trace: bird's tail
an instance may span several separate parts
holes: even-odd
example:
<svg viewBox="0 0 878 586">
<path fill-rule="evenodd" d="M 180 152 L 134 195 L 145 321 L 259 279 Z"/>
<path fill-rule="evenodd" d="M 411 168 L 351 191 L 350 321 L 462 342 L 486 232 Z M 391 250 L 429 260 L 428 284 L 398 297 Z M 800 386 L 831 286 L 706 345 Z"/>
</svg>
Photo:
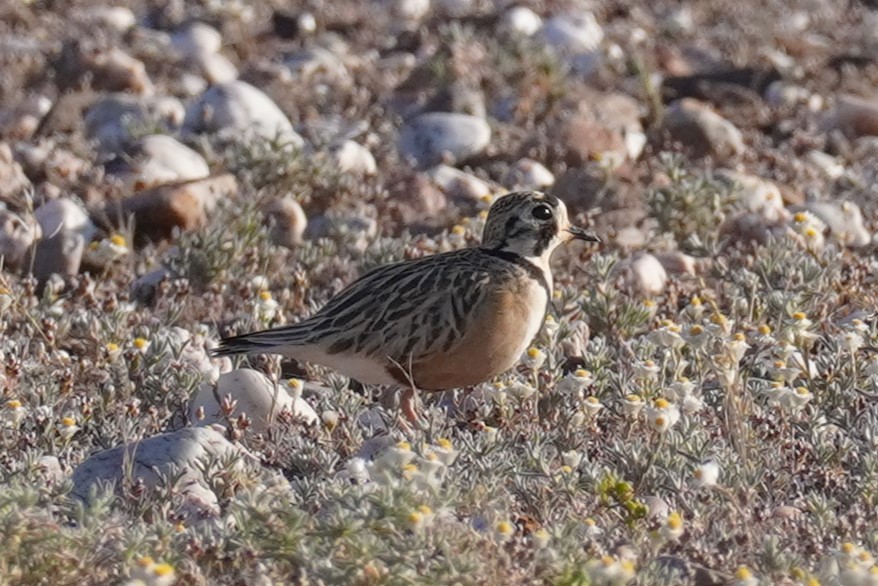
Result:
<svg viewBox="0 0 878 586">
<path fill-rule="evenodd" d="M 241 354 L 250 354 L 271 353 L 282 354 L 296 347 L 307 344 L 311 331 L 311 326 L 301 323 L 288 326 L 255 332 L 222 339 L 218 347 L 211 350 L 210 354 L 214 357 L 223 357 Z"/>
</svg>

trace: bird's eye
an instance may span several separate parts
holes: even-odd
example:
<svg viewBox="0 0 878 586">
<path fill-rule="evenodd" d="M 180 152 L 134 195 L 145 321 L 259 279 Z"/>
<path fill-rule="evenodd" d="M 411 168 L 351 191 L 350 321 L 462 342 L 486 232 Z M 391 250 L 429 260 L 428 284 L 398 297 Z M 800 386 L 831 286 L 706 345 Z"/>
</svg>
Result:
<svg viewBox="0 0 878 586">
<path fill-rule="evenodd" d="M 552 210 L 549 206 L 545 205 L 539 205 L 532 209 L 532 213 L 533 217 L 539 220 L 547 220 L 552 218 L 553 214 Z"/>
</svg>

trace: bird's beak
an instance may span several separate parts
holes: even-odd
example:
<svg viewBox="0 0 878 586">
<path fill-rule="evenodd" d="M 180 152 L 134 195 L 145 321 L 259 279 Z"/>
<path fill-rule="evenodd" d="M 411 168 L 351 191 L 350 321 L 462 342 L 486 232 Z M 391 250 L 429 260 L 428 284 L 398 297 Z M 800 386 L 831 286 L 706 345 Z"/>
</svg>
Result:
<svg viewBox="0 0 878 586">
<path fill-rule="evenodd" d="M 566 232 L 571 235 L 570 240 L 579 240 L 600 243 L 601 239 L 594 234 L 589 232 L 582 228 L 575 226 L 566 227 Z"/>
</svg>

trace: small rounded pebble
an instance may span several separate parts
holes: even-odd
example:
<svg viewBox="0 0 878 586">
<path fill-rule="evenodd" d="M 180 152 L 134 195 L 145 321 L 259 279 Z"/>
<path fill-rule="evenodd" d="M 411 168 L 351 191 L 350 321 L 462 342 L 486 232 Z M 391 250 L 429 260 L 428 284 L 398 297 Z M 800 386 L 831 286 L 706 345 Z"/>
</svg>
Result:
<svg viewBox="0 0 878 586">
<path fill-rule="evenodd" d="M 550 187 L 555 183 L 555 178 L 549 169 L 540 163 L 528 158 L 524 158 L 517 161 L 511 168 L 504 179 L 504 185 L 512 190 L 525 189 L 541 189 Z"/>
<path fill-rule="evenodd" d="M 351 140 L 346 140 L 332 150 L 332 154 L 339 171 L 348 173 L 371 176 L 375 174 L 377 170 L 377 165 L 374 157 L 367 147 Z"/>
<path fill-rule="evenodd" d="M 742 154 L 745 149 L 742 133 L 730 122 L 701 103 L 693 99 L 687 98 L 672 103 L 667 109 L 662 124 L 662 129 L 668 132 L 672 140 L 680 142 L 697 157 L 710 155 L 722 160 Z"/>
<path fill-rule="evenodd" d="M 654 256 L 648 253 L 641 253 L 628 260 L 621 263 L 618 269 L 624 276 L 627 287 L 631 290 L 645 296 L 656 295 L 663 293 L 668 282 L 668 274 L 661 262 Z"/>
<path fill-rule="evenodd" d="M 813 213 L 825 223 L 834 239 L 847 246 L 856 248 L 869 245 L 872 241 L 872 235 L 865 226 L 861 210 L 857 204 L 849 201 L 839 202 L 813 202 L 806 204 L 803 208 Z"/>
<path fill-rule="evenodd" d="M 729 187 L 737 197 L 737 201 L 742 204 L 747 211 L 758 213 L 764 216 L 769 223 L 789 219 L 789 214 L 785 208 L 783 199 L 779 188 L 772 182 L 759 177 L 724 169 L 717 171 L 716 177 Z"/>
<path fill-rule="evenodd" d="M 50 237 L 41 239 L 38 243 L 33 253 L 33 261 L 29 263 L 32 267 L 32 273 L 39 283 L 43 283 L 53 275 L 59 275 L 63 277 L 67 277 L 75 275 L 79 272 L 85 248 L 85 240 L 80 233 L 61 230 Z"/>
<path fill-rule="evenodd" d="M 460 162 L 481 152 L 489 145 L 492 130 L 485 120 L 470 115 L 444 112 L 432 112 L 417 116 L 404 125 L 400 131 L 399 144 L 400 155 L 404 158 L 412 158 L 418 166 L 430 166 L 442 162 L 444 157 L 449 157 L 452 161 Z"/>
<path fill-rule="evenodd" d="M 269 237 L 273 243 L 288 248 L 293 248 L 302 243 L 307 224 L 307 217 L 300 204 L 292 196 L 288 196 L 270 201 L 263 210 L 270 227 Z"/>
<path fill-rule="evenodd" d="M 132 139 L 132 128 L 158 123 L 169 129 L 177 128 L 182 123 L 185 110 L 181 102 L 176 98 L 160 96 L 140 97 L 124 94 L 110 94 L 97 101 L 88 111 L 85 118 L 86 135 L 100 144 L 101 148 L 109 152 L 115 152 L 124 148 Z"/>
<path fill-rule="evenodd" d="M 581 12 L 554 16 L 546 21 L 540 33 L 545 42 L 554 49 L 567 53 L 576 53 L 591 52 L 597 50 L 604 37 L 604 31 L 592 12 Z"/>
<path fill-rule="evenodd" d="M 518 35 L 528 37 L 532 36 L 538 32 L 543 24 L 542 18 L 528 7 L 522 6 L 516 6 L 507 10 L 502 17 L 500 24 L 501 30 L 514 35 Z"/>
<path fill-rule="evenodd" d="M 489 197 L 498 190 L 485 181 L 471 174 L 446 165 L 439 165 L 428 170 L 427 174 L 430 178 L 447 196 L 472 203 L 477 202 L 482 198 Z"/>
</svg>

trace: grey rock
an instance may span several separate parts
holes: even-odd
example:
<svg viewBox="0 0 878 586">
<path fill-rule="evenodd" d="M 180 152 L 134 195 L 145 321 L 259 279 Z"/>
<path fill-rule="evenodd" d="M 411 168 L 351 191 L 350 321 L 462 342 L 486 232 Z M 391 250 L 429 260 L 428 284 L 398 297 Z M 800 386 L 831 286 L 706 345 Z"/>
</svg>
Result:
<svg viewBox="0 0 878 586">
<path fill-rule="evenodd" d="M 39 225 L 30 218 L 15 213 L 6 209 L 0 203 L 0 257 L 4 266 L 15 268 L 23 266 L 26 262 L 26 258 L 34 243 L 42 235 Z"/>
<path fill-rule="evenodd" d="M 73 201 L 67 198 L 59 198 L 45 203 L 34 211 L 34 217 L 40 226 L 44 238 L 49 238 L 62 231 L 66 231 L 80 234 L 86 243 L 91 241 L 97 229 L 83 208 Z"/>
<path fill-rule="evenodd" d="M 65 277 L 76 275 L 79 271 L 85 247 L 85 240 L 80 233 L 62 230 L 49 237 L 39 241 L 33 253 L 33 260 L 32 273 L 39 283 L 44 283 L 51 275 L 55 274 Z"/>
<path fill-rule="evenodd" d="M 120 150 L 132 140 L 132 128 L 157 124 L 170 130 L 178 127 L 183 120 L 185 110 L 181 102 L 175 98 L 162 96 L 140 97 L 124 94 L 111 94 L 99 100 L 88 111 L 85 117 L 86 136 L 98 142 L 103 150 L 114 152 Z"/>
<path fill-rule="evenodd" d="M 725 160 L 743 153 L 745 149 L 742 133 L 733 124 L 698 101 L 690 98 L 685 98 L 671 104 L 666 111 L 661 128 L 666 131 L 674 141 L 679 141 L 697 157 L 710 155 L 719 160 Z"/>
<path fill-rule="evenodd" d="M 212 86 L 187 109 L 184 124 L 186 130 L 197 133 L 214 133 L 225 139 L 246 141 L 254 139 L 277 140 L 296 148 L 302 148 L 305 142 L 294 130 L 291 122 L 270 97 L 255 87 L 242 81 L 233 81 Z"/>
<path fill-rule="evenodd" d="M 402 157 L 413 159 L 418 166 L 425 167 L 441 163 L 446 156 L 453 161 L 459 162 L 482 152 L 490 142 L 491 134 L 490 126 L 484 120 L 477 117 L 458 113 L 433 112 L 419 115 L 404 125 L 400 131 L 398 147 Z"/>
</svg>

